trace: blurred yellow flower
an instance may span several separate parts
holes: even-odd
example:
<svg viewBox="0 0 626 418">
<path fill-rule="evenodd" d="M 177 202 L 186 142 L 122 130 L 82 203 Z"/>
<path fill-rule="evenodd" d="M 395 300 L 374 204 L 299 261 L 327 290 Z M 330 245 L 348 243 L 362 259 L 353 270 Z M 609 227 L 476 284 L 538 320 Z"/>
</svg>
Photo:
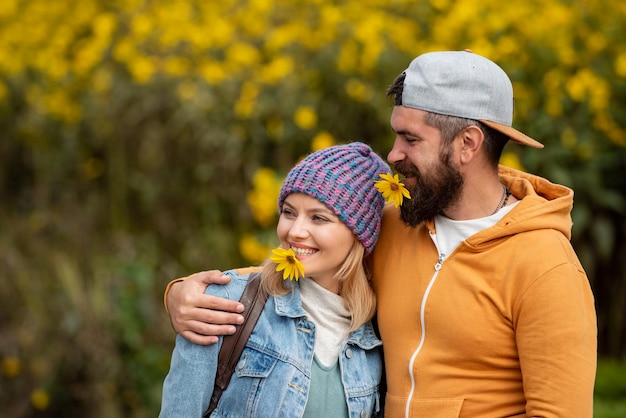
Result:
<svg viewBox="0 0 626 418">
<path fill-rule="evenodd" d="M 430 0 L 429 3 L 435 8 L 439 10 L 444 10 L 450 6 L 450 1 L 448 0 Z"/>
<path fill-rule="evenodd" d="M 401 206 L 404 198 L 411 199 L 409 191 L 405 188 L 404 184 L 399 181 L 398 173 L 392 176 L 389 172 L 385 174 L 380 174 L 381 180 L 375 182 L 375 186 L 377 189 L 383 196 L 388 203 L 394 203 L 395 207 Z"/>
<path fill-rule="evenodd" d="M 5 0 L 1 2 L 0 3 L 0 17 L 7 17 L 13 15 L 13 14 L 17 9 L 17 0 Z"/>
<path fill-rule="evenodd" d="M 283 280 L 294 280 L 298 281 L 299 278 L 304 276 L 304 267 L 302 264 L 297 258 L 294 252 L 291 248 L 286 250 L 280 247 L 272 250 L 273 255 L 270 257 L 273 262 L 277 264 L 276 271 L 278 272 L 283 271 Z"/>
<path fill-rule="evenodd" d="M 48 408 L 50 401 L 49 395 L 45 390 L 41 389 L 35 389 L 31 394 L 30 399 L 31 397 L 31 402 L 34 407 L 39 410 L 44 410 Z"/>
<path fill-rule="evenodd" d="M 190 66 L 188 60 L 182 57 L 171 56 L 165 59 L 163 67 L 166 73 L 171 75 L 178 76 L 185 76 L 189 71 Z"/>
<path fill-rule="evenodd" d="M 146 37 L 152 33 L 153 29 L 153 19 L 145 15 L 139 14 L 133 17 L 131 24 L 131 29 L 134 35 L 138 37 L 138 38 L 142 38 Z"/>
<path fill-rule="evenodd" d="M 282 57 L 278 57 L 273 60 L 267 65 L 260 70 L 260 76 L 262 81 L 269 84 L 274 84 L 278 82 L 286 76 L 293 71 L 294 66 L 293 59 L 289 57 L 284 56 Z"/>
<path fill-rule="evenodd" d="M 501 157 L 500 162 L 500 164 L 508 167 L 524 171 L 524 168 L 517 154 L 513 152 L 504 152 Z"/>
<path fill-rule="evenodd" d="M 224 67 L 224 65 L 216 61 L 204 61 L 199 64 L 198 70 L 201 77 L 208 83 L 212 85 L 215 85 L 223 81 L 228 77 L 228 73 Z"/>
<path fill-rule="evenodd" d="M 260 60 L 259 50 L 250 44 L 242 42 L 236 42 L 226 49 L 226 55 L 228 62 L 235 67 L 242 67 L 249 68 L 257 64 Z"/>
<path fill-rule="evenodd" d="M 208 33 L 210 34 L 210 38 L 216 46 L 224 47 L 228 45 L 234 41 L 236 26 L 229 21 L 222 18 L 215 18 L 217 19 L 212 19 L 211 24 L 212 29 Z M 200 32 L 206 37 L 208 32 L 205 30 Z"/>
<path fill-rule="evenodd" d="M 591 69 L 586 68 L 577 72 L 574 76 L 570 78 L 566 84 L 566 89 L 570 97 L 577 102 L 582 102 L 588 98 L 591 109 L 595 111 L 603 111 L 608 108 L 611 88 L 608 82 L 594 73 Z"/>
<path fill-rule="evenodd" d="M 259 87 L 255 83 L 248 81 L 243 84 L 240 94 L 239 98 L 235 104 L 234 112 L 241 118 L 244 119 L 249 118 L 252 113 L 256 104 L 257 99 L 259 92 Z"/>
<path fill-rule="evenodd" d="M 562 115 L 563 111 L 563 107 L 561 101 L 561 97 L 558 95 L 553 95 L 551 96 L 547 96 L 544 106 L 544 110 L 552 117 L 558 117 Z"/>
<path fill-rule="evenodd" d="M 252 180 L 253 184 L 253 189 L 248 192 L 247 197 L 247 202 L 251 210 L 254 220 L 261 226 L 266 227 L 271 225 L 275 220 L 278 213 L 277 203 L 278 197 L 282 183 L 282 181 L 271 168 L 261 168 L 255 172 Z"/>
<path fill-rule="evenodd" d="M 354 78 L 352 78 L 346 82 L 346 91 L 349 96 L 355 100 L 363 103 L 368 102 L 371 98 L 372 94 L 368 86 L 359 80 Z"/>
<path fill-rule="evenodd" d="M 612 142 L 623 147 L 626 147 L 626 135 L 624 131 L 615 121 L 611 116 L 606 113 L 599 113 L 594 117 L 593 122 L 593 126 L 597 129 L 602 131 L 606 133 Z"/>
<path fill-rule="evenodd" d="M 42 110 L 59 119 L 72 124 L 78 121 L 82 114 L 82 107 L 70 96 L 70 92 L 61 89 L 57 89 L 45 93 L 42 97 L 39 98 Z"/>
<path fill-rule="evenodd" d="M 335 139 L 330 133 L 326 131 L 319 132 L 313 139 L 311 146 L 311 151 L 315 152 L 316 151 L 335 145 Z"/>
<path fill-rule="evenodd" d="M 357 62 L 359 54 L 358 49 L 357 43 L 351 40 L 347 40 L 340 46 L 340 52 L 337 61 L 338 68 L 342 71 L 347 73 L 353 71 L 357 68 Z"/>
<path fill-rule="evenodd" d="M 385 46 L 382 40 L 382 35 L 386 30 L 385 23 L 382 19 L 383 14 L 376 14 L 372 13 L 363 18 L 363 22 L 355 27 L 354 34 L 356 38 L 362 46 L 363 50 L 359 55 L 359 71 L 366 73 L 374 69 Z"/>
<path fill-rule="evenodd" d="M 21 372 L 21 362 L 19 358 L 15 356 L 7 356 L 2 359 L 2 374 L 8 378 L 12 378 L 18 376 Z"/>
<path fill-rule="evenodd" d="M 590 84 L 595 77 L 592 71 L 587 68 L 583 68 L 575 74 L 567 81 L 566 86 L 567 91 L 571 98 L 576 101 L 581 102 L 587 97 Z"/>
<path fill-rule="evenodd" d="M 270 251 L 270 247 L 264 245 L 257 240 L 254 236 L 247 234 L 240 239 L 239 244 L 239 250 L 242 256 L 252 263 L 259 263 L 263 261 L 267 256 Z"/>
<path fill-rule="evenodd" d="M 94 42 L 84 42 L 81 47 L 76 53 L 73 65 L 74 70 L 79 74 L 86 74 L 94 68 L 101 60 L 104 54 L 104 50 L 107 45 Z M 58 68 L 63 68 L 63 65 L 57 65 Z"/>
<path fill-rule="evenodd" d="M 266 37 L 265 43 L 264 47 L 267 52 L 271 53 L 275 53 L 293 41 L 293 36 L 289 26 L 281 26 L 272 29 L 272 30 Z"/>
<path fill-rule="evenodd" d="M 128 68 L 135 81 L 140 84 L 144 84 L 148 82 L 152 77 L 155 72 L 155 67 L 151 59 L 145 56 L 139 55 L 134 55 L 127 63 Z"/>
<path fill-rule="evenodd" d="M 297 109 L 294 115 L 294 120 L 297 126 L 303 129 L 310 129 L 317 125 L 317 114 L 313 108 L 308 106 L 304 106 Z"/>
<path fill-rule="evenodd" d="M 565 148 L 572 149 L 576 146 L 577 142 L 575 130 L 570 127 L 566 127 L 563 131 L 561 135 L 561 142 Z"/>
<path fill-rule="evenodd" d="M 621 52 L 617 57 L 614 64 L 615 66 L 615 70 L 616 74 L 622 77 L 626 77 L 626 52 Z"/>
<path fill-rule="evenodd" d="M 116 43 L 112 50 L 113 56 L 115 59 L 121 62 L 124 62 L 129 59 L 134 55 L 138 53 L 133 42 L 128 38 L 124 38 Z"/>
<path fill-rule="evenodd" d="M 108 39 L 113 32 L 118 23 L 116 15 L 112 13 L 105 12 L 100 14 L 96 18 L 93 23 L 93 29 L 95 34 L 99 37 L 103 37 Z"/>
</svg>

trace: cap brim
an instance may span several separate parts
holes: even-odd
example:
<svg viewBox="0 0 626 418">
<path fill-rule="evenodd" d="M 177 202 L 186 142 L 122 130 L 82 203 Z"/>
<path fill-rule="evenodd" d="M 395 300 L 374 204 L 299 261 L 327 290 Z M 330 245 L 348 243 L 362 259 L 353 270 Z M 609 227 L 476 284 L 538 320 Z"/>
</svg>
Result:
<svg viewBox="0 0 626 418">
<path fill-rule="evenodd" d="M 484 120 L 480 120 L 481 122 L 490 127 L 508 136 L 512 141 L 535 148 L 544 148 L 544 145 L 537 141 L 524 134 L 509 126 L 503 125 L 495 122 Z"/>
</svg>

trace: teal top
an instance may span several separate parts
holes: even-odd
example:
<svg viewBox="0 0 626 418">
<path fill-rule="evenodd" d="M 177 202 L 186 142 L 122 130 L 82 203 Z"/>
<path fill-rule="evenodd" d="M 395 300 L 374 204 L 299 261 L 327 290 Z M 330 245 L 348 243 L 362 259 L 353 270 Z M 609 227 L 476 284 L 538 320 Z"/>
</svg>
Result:
<svg viewBox="0 0 626 418">
<path fill-rule="evenodd" d="M 311 382 L 309 394 L 304 413 L 303 418 L 349 418 L 347 402 L 345 397 L 345 393 L 341 379 L 340 369 L 337 360 L 329 368 L 319 362 L 317 355 L 314 355 L 314 359 L 311 370 Z"/>
</svg>

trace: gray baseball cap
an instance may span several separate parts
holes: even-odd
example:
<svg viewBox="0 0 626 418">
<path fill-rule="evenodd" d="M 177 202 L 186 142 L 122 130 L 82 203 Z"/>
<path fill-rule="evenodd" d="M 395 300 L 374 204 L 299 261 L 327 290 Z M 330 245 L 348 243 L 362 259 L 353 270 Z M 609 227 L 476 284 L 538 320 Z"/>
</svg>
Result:
<svg viewBox="0 0 626 418">
<path fill-rule="evenodd" d="M 544 148 L 543 144 L 518 131 L 512 127 L 513 109 L 513 91 L 511 81 L 505 72 L 495 63 L 468 50 L 462 51 L 432 52 L 423 54 L 414 59 L 406 70 L 402 98 L 403 106 L 446 115 L 477 120 L 506 135 L 513 141 L 536 148 Z"/>
</svg>

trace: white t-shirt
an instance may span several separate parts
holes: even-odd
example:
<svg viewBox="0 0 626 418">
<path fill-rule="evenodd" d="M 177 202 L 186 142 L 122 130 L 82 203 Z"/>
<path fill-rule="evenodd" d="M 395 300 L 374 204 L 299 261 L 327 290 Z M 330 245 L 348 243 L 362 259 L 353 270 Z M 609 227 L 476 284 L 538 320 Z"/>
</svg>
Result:
<svg viewBox="0 0 626 418">
<path fill-rule="evenodd" d="M 455 250 L 458 245 L 466 239 L 478 232 L 490 227 L 494 225 L 515 207 L 520 202 L 518 201 L 501 209 L 494 214 L 486 217 L 476 219 L 456 221 L 438 214 L 435 218 L 435 224 L 436 234 L 431 234 L 431 237 L 436 244 L 442 261 Z"/>
</svg>

